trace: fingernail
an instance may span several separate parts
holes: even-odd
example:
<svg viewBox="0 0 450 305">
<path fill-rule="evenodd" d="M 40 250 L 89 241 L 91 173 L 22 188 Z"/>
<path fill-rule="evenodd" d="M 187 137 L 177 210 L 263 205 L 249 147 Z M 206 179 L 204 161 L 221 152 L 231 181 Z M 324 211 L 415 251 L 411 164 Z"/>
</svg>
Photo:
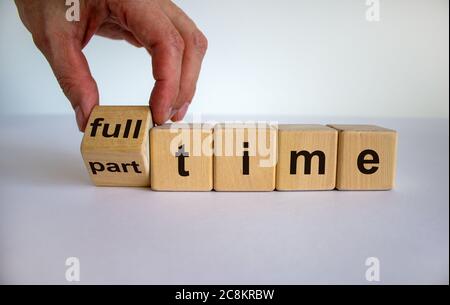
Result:
<svg viewBox="0 0 450 305">
<path fill-rule="evenodd" d="M 76 119 L 79 130 L 81 133 L 83 130 L 84 124 L 85 118 L 84 120 L 84 115 L 80 107 L 81 106 L 76 106 L 74 110 L 75 110 Z"/>
<path fill-rule="evenodd" d="M 179 111 L 176 109 L 171 109 L 170 115 L 169 117 L 170 119 Z"/>
</svg>

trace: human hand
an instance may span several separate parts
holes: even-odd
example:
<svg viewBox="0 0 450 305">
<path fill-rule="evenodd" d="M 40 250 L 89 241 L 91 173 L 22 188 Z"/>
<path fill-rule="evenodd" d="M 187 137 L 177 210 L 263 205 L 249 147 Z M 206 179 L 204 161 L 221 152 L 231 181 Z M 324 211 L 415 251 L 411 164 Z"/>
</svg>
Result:
<svg viewBox="0 0 450 305">
<path fill-rule="evenodd" d="M 31 34 L 36 45 L 47 59 L 62 89 L 74 108 L 79 129 L 83 132 L 93 107 L 99 103 L 99 95 L 97 85 L 90 72 L 88 64 L 82 50 L 95 34 L 114 39 L 122 39 L 137 47 L 144 47 L 152 57 L 152 65 L 155 84 L 149 100 L 155 123 L 162 124 L 169 119 L 176 121 L 183 119 L 194 96 L 202 61 L 207 48 L 207 39 L 188 16 L 170 0 L 80 0 L 80 21 L 70 23 L 66 18 L 67 7 L 64 0 L 48 0 L 44 1 L 24 0 L 15 0 L 22 21 Z"/>
</svg>

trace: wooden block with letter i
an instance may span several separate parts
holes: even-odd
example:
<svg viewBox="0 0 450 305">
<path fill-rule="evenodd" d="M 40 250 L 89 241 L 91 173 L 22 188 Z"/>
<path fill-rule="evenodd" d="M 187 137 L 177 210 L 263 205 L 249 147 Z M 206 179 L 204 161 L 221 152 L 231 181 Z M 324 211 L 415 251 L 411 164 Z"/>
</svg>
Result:
<svg viewBox="0 0 450 305">
<path fill-rule="evenodd" d="M 393 188 L 395 184 L 397 152 L 397 132 L 393 130 L 371 125 L 328 125 L 338 130 L 339 134 L 338 153 L 337 180 L 336 188 L 340 190 L 388 190 Z"/>
<path fill-rule="evenodd" d="M 152 189 L 158 191 L 211 191 L 213 187 L 213 126 L 206 124 L 191 124 L 175 123 L 154 127 L 150 133 L 151 167 L 151 173 Z"/>
<path fill-rule="evenodd" d="M 282 191 L 307 190 L 331 190 L 335 188 L 336 173 L 337 151 L 338 134 L 335 129 L 321 125 L 306 125 L 297 124 L 293 125 L 278 125 L 278 155 L 277 172 L 276 189 Z"/>
<path fill-rule="evenodd" d="M 214 189 L 217 191 L 273 191 L 275 187 L 275 173 L 277 158 L 277 129 L 274 127 L 265 123 L 227 124 L 217 124 L 214 129 Z"/>
<path fill-rule="evenodd" d="M 149 157 L 149 129 L 153 126 L 151 114 L 149 107 L 143 106 L 96 106 L 93 110 L 86 127 L 85 133 L 81 145 L 81 150 L 85 164 L 89 172 L 93 182 L 98 186 L 150 186 Z"/>
</svg>

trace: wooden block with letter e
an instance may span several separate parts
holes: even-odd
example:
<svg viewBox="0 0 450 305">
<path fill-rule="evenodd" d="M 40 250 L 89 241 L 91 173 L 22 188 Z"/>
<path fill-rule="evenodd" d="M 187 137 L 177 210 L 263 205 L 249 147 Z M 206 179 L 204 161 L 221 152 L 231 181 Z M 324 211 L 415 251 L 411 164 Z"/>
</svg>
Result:
<svg viewBox="0 0 450 305">
<path fill-rule="evenodd" d="M 175 123 L 154 127 L 150 133 L 151 167 L 151 173 L 152 189 L 158 191 L 211 191 L 213 187 L 213 126 L 206 124 L 191 124 Z"/>
<path fill-rule="evenodd" d="M 275 187 L 275 173 L 277 158 L 277 129 L 270 125 L 265 123 L 249 123 L 245 124 L 219 124 L 214 127 L 214 189 L 217 191 L 273 191 Z"/>
<path fill-rule="evenodd" d="M 338 130 L 339 134 L 338 153 L 337 180 L 337 189 L 342 190 L 388 190 L 393 188 L 395 184 L 397 151 L 397 132 L 393 130 L 371 125 L 328 125 Z"/>
<path fill-rule="evenodd" d="M 307 125 L 296 124 L 292 125 L 278 125 L 278 155 L 277 172 L 276 189 L 282 191 L 305 190 L 331 190 L 335 188 L 336 173 L 337 151 L 338 134 L 335 129 L 321 125 Z"/>
<path fill-rule="evenodd" d="M 149 129 L 153 126 L 151 114 L 149 107 L 143 106 L 96 106 L 93 110 L 88 122 L 82 142 L 81 146 L 81 150 L 85 164 L 94 183 L 99 186 L 150 186 L 149 157 Z"/>
</svg>

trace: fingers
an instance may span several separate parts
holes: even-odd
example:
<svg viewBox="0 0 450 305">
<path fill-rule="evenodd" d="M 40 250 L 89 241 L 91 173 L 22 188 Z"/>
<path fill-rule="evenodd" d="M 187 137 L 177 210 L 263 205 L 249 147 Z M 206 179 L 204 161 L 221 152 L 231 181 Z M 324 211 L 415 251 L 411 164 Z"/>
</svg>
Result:
<svg viewBox="0 0 450 305">
<path fill-rule="evenodd" d="M 196 86 L 200 73 L 202 62 L 207 50 L 208 42 L 206 38 L 191 19 L 178 7 L 170 1 L 165 1 L 161 6 L 167 15 L 180 33 L 183 38 L 185 46 L 182 65 L 182 72 L 180 82 L 180 88 L 178 96 L 173 108 L 177 110 L 175 115 L 171 117 L 172 121 L 178 121 L 183 119 L 195 94 Z"/>
<path fill-rule="evenodd" d="M 47 59 L 50 64 L 58 82 L 64 93 L 71 103 L 76 115 L 77 123 L 80 131 L 84 131 L 87 121 L 92 110 L 99 100 L 99 96 L 96 83 L 91 74 L 86 59 L 81 50 L 81 46 L 77 42 L 56 36 L 49 39 L 43 40 L 39 39 L 35 40 L 37 45 Z"/>
<path fill-rule="evenodd" d="M 152 57 L 153 75 L 155 80 L 155 84 L 150 99 L 150 105 L 152 110 L 153 118 L 156 124 L 162 124 L 176 113 L 173 107 L 177 99 L 179 91 L 184 48 L 184 42 L 181 36 L 173 24 L 155 2 L 151 1 L 118 1 L 110 7 L 112 12 L 120 21 L 150 53 Z"/>
<path fill-rule="evenodd" d="M 116 1 L 110 7 L 111 11 L 125 29 L 129 31 L 139 43 L 146 47 L 152 57 L 153 74 L 156 82 L 151 95 L 150 102 L 155 123 L 161 124 L 169 119 L 176 120 L 181 120 L 186 113 L 195 93 L 196 87 L 200 72 L 201 66 L 208 44 L 206 38 L 198 29 L 195 24 L 183 11 L 170 1 Z"/>
</svg>

